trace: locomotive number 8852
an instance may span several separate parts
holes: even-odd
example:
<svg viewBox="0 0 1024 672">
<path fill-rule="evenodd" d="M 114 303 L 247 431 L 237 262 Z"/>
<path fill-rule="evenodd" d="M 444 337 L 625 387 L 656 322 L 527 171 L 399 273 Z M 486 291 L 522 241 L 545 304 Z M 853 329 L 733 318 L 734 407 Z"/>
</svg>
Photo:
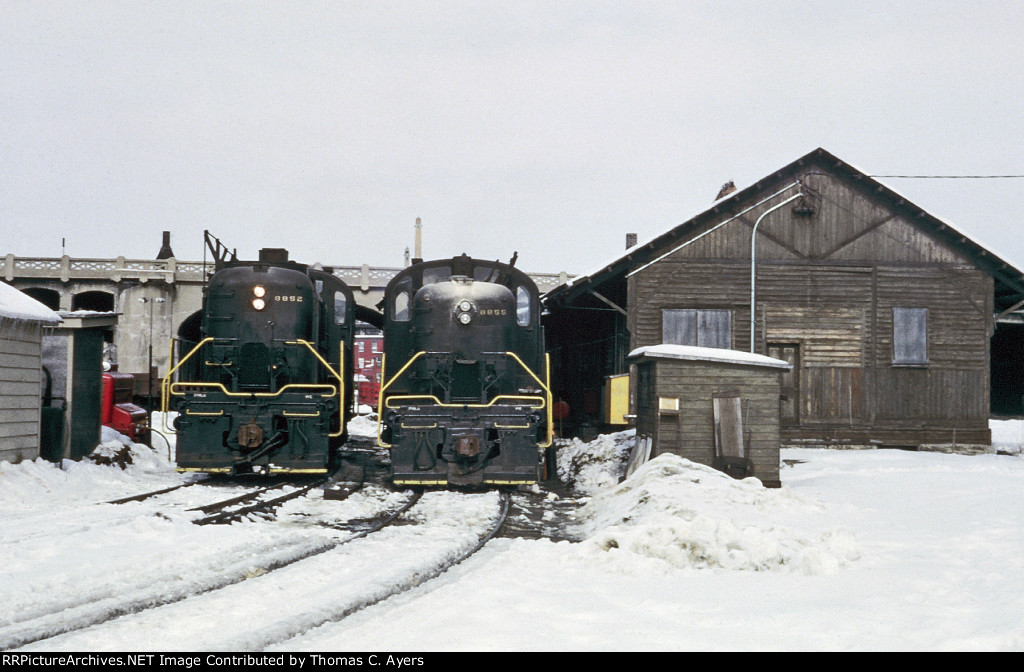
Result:
<svg viewBox="0 0 1024 672">
<path fill-rule="evenodd" d="M 332 274 L 289 261 L 285 250 L 261 250 L 259 262 L 228 262 L 217 268 L 204 290 L 203 308 L 185 321 L 179 331 L 179 358 L 163 383 L 163 409 L 178 412 L 176 458 L 178 470 L 241 473 L 255 471 L 324 472 L 338 466 L 352 399 L 352 351 L 355 306 L 350 288 Z"/>
</svg>

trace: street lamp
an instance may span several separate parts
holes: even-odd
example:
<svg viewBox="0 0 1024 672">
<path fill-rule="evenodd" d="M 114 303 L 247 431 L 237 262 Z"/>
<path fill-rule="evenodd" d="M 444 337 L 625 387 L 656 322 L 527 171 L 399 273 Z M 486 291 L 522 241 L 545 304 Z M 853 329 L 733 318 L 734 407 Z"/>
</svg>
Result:
<svg viewBox="0 0 1024 672">
<path fill-rule="evenodd" d="M 788 203 L 803 196 L 803 192 L 799 192 L 780 203 L 764 211 L 757 219 L 753 227 L 751 235 L 750 288 L 750 353 L 755 353 L 756 295 L 756 239 L 757 229 L 762 220 L 770 213 L 782 207 Z M 793 186 L 801 186 L 798 180 Z"/>
</svg>

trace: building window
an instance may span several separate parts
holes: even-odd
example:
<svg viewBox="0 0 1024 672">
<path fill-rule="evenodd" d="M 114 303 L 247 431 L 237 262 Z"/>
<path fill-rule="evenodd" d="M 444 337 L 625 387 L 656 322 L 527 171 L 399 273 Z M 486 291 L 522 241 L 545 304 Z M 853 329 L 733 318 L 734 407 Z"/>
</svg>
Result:
<svg viewBox="0 0 1024 672">
<path fill-rule="evenodd" d="M 706 347 L 730 349 L 732 345 L 731 326 L 732 311 L 719 309 L 663 309 L 662 314 L 662 342 L 667 344 L 690 345 Z"/>
<path fill-rule="evenodd" d="M 928 365 L 927 338 L 927 308 L 901 308 L 893 307 L 893 365 L 914 366 Z"/>
</svg>

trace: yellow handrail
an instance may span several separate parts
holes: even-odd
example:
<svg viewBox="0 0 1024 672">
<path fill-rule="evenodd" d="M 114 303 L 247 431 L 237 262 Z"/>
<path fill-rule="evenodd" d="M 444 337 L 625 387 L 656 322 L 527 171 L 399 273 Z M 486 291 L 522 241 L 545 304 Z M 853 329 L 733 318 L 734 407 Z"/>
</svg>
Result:
<svg viewBox="0 0 1024 672">
<path fill-rule="evenodd" d="M 420 351 L 407 361 L 405 365 L 389 380 L 386 377 L 386 354 L 382 354 L 381 369 L 381 379 L 387 382 L 380 388 L 378 395 L 378 417 L 377 440 L 377 445 L 381 447 L 386 447 L 390 448 L 391 444 L 384 443 L 381 438 L 382 434 L 382 428 L 384 393 L 390 386 L 416 359 L 425 354 L 425 351 Z"/>
<path fill-rule="evenodd" d="M 225 396 L 242 397 L 277 397 L 287 390 L 295 388 L 322 389 L 327 390 L 321 397 L 327 398 L 334 397 L 337 389 L 336 385 L 315 383 L 292 383 L 282 386 L 277 392 L 231 392 L 220 382 L 182 382 L 170 383 L 170 395 L 179 396 L 185 393 L 176 390 L 180 387 L 197 387 L 218 388 Z"/>
<path fill-rule="evenodd" d="M 175 390 L 178 386 L 218 388 L 225 396 L 258 397 L 275 397 L 292 388 L 324 389 L 329 391 L 323 397 L 328 398 L 334 396 L 336 391 L 339 398 L 339 417 L 344 418 L 344 402 L 345 385 L 343 377 L 320 355 L 309 341 L 298 339 L 294 341 L 286 341 L 285 345 L 302 345 L 309 349 L 330 374 L 338 380 L 338 385 L 291 383 L 284 386 L 275 392 L 230 392 L 222 383 L 206 382 L 182 382 L 172 383 L 171 378 L 175 372 L 205 344 L 216 339 L 208 337 L 201 341 L 169 371 L 162 381 L 161 394 L 161 410 L 163 417 L 163 423 L 166 427 L 167 412 L 169 408 L 169 396 L 184 394 Z M 344 371 L 344 340 L 339 345 L 339 358 L 340 366 Z M 343 435 L 345 424 L 342 419 L 337 432 L 328 435 L 333 438 Z M 172 340 L 172 361 L 173 359 L 173 338 Z"/>
<path fill-rule="evenodd" d="M 345 428 L 345 401 L 344 397 L 345 389 L 345 383 L 342 375 L 335 371 L 330 365 L 316 350 L 311 343 L 302 339 L 298 339 L 295 341 L 287 341 L 286 344 L 301 344 L 308 348 L 320 362 L 339 382 L 338 392 L 339 400 L 339 428 L 338 432 L 329 434 L 332 438 L 341 436 L 344 432 Z M 344 371 L 344 341 L 339 342 L 339 366 Z"/>
<path fill-rule="evenodd" d="M 553 441 L 553 415 L 552 404 L 553 398 L 550 389 L 550 355 L 545 352 L 546 384 L 513 352 L 507 350 L 504 354 L 515 360 L 540 386 L 546 394 L 541 405 L 533 408 L 546 408 L 547 437 L 545 442 L 537 445 L 542 448 L 550 447 Z M 385 376 L 385 356 L 382 356 L 381 376 L 386 382 L 379 391 L 377 445 L 383 447 L 392 447 L 382 441 L 383 408 L 385 407 L 385 392 L 405 371 L 416 359 L 426 354 L 426 351 L 420 351 L 407 361 L 405 365 L 388 381 Z M 441 402 L 435 395 L 399 395 L 388 399 L 387 407 L 391 409 L 390 400 L 414 399 L 418 398 L 432 400 L 435 405 L 446 407 L 460 407 L 483 408 L 492 406 L 500 399 L 519 399 L 530 400 L 538 398 L 533 396 L 499 395 L 487 404 L 448 404 Z"/>
<path fill-rule="evenodd" d="M 534 401 L 539 401 L 539 405 L 531 405 L 531 408 L 537 409 L 544 408 L 545 401 L 542 397 L 527 395 L 498 395 L 489 402 L 485 404 L 477 403 L 448 403 L 442 402 L 439 398 L 434 395 L 395 395 L 388 398 L 385 407 L 390 408 L 397 407 L 390 404 L 393 400 L 402 401 L 416 399 L 424 399 L 428 403 L 441 407 L 456 408 L 487 408 L 495 405 L 500 401 L 511 400 Z"/>
<path fill-rule="evenodd" d="M 162 424 L 166 430 L 167 414 L 169 408 L 169 400 L 170 380 L 174 373 L 205 344 L 215 339 L 212 337 L 207 337 L 202 340 L 184 357 L 180 359 L 178 363 L 171 368 L 161 382 L 161 404 Z M 171 340 L 171 359 L 168 361 L 173 361 L 173 347 L 174 339 Z"/>
</svg>

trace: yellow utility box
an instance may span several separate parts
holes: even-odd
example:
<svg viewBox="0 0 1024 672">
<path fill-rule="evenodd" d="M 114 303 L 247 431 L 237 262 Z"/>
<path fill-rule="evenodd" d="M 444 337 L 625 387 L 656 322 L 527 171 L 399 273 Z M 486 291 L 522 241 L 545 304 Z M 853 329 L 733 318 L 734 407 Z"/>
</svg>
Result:
<svg viewBox="0 0 1024 672">
<path fill-rule="evenodd" d="M 620 374 L 605 377 L 604 404 L 604 423 L 610 425 L 625 425 L 629 423 L 625 416 L 629 413 L 629 374 Z"/>
</svg>

